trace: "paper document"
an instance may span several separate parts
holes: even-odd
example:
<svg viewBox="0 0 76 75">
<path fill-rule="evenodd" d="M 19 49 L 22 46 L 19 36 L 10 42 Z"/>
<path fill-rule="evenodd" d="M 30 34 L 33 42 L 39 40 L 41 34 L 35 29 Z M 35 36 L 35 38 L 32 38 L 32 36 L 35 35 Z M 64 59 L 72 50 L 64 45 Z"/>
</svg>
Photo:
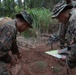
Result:
<svg viewBox="0 0 76 75">
<path fill-rule="evenodd" d="M 61 58 L 66 55 L 62 55 L 58 54 L 58 50 L 51 50 L 53 51 L 48 51 L 44 53 L 48 54 L 57 58 Z"/>
</svg>

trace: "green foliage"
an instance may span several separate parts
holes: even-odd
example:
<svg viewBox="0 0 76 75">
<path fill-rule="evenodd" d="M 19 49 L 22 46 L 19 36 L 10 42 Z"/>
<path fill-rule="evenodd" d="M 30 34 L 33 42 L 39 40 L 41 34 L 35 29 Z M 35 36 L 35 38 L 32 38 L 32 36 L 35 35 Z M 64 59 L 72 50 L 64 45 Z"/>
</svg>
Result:
<svg viewBox="0 0 76 75">
<path fill-rule="evenodd" d="M 54 66 L 53 70 L 52 68 L 53 73 L 58 74 L 61 72 L 62 68 L 59 66 Z"/>
<path fill-rule="evenodd" d="M 33 24 L 32 35 L 36 37 L 37 34 L 39 33 L 43 33 L 47 32 L 50 24 L 51 15 L 49 10 L 44 8 L 39 8 L 41 9 L 37 8 L 32 8 L 34 9 L 27 9 L 27 10 L 32 16 L 33 20 Z"/>
<path fill-rule="evenodd" d="M 21 11 L 22 10 L 18 7 L 20 6 L 15 6 L 15 12 L 17 13 Z"/>
<path fill-rule="evenodd" d="M 37 36 L 42 34 L 45 33 L 43 34 L 50 32 L 54 31 L 53 30 L 53 27 L 57 27 L 57 23 L 58 24 L 56 20 L 51 19 L 51 16 L 52 14 L 49 9 L 43 8 L 34 8 L 30 9 L 30 8 L 26 10 L 29 12 L 33 19 L 33 29 L 31 31 L 29 30 L 28 36 L 31 32 L 32 35 L 31 36 L 37 37 Z M 24 36 L 26 33 L 25 31 Z"/>
<path fill-rule="evenodd" d="M 62 0 L 26 0 L 26 3 L 27 7 L 32 8 L 36 8 L 41 7 L 39 8 L 43 7 L 51 9 L 53 8 L 53 6 L 58 2 Z"/>
<path fill-rule="evenodd" d="M 31 9 L 28 9 L 28 12 L 32 15 L 34 23 L 33 24 L 33 28 L 40 31 L 41 32 L 46 32 L 48 27 L 50 23 L 51 16 L 51 12 L 47 9 L 43 8 L 35 8 Z"/>
<path fill-rule="evenodd" d="M 0 8 L 1 12 L 0 13 L 0 17 L 7 16 L 11 16 L 12 18 L 13 14 L 10 14 L 14 12 L 14 7 L 15 5 L 14 0 L 10 0 L 6 1 L 8 0 L 3 0 L 1 4 L 0 2 Z"/>
<path fill-rule="evenodd" d="M 39 73 L 40 71 L 40 73 L 43 72 L 46 70 L 47 66 L 48 66 L 46 62 L 42 61 L 39 61 L 32 63 L 30 67 L 32 71 L 37 72 Z"/>
<path fill-rule="evenodd" d="M 55 4 L 57 1 L 58 3 L 58 0 L 56 1 L 50 0 L 46 1 L 48 0 L 24 0 L 24 2 L 23 2 L 20 0 L 15 0 L 17 1 L 13 0 L 2 0 L 4 1 L 0 1 L 0 8 L 1 12 L 0 13 L 0 17 L 7 17 L 5 16 L 14 18 L 15 14 L 20 12 L 21 10 L 26 9 L 30 14 L 31 16 L 32 14 L 33 22 L 33 29 L 31 30 L 26 31 L 24 34 L 26 36 L 32 36 L 36 37 L 40 34 L 50 32 L 54 32 L 53 29 L 53 28 L 57 26 L 57 21 L 51 19 L 51 14 L 52 14 L 50 10 L 49 11 L 51 5 L 51 9 L 54 3 Z"/>
<path fill-rule="evenodd" d="M 40 8 L 44 7 L 45 8 L 52 9 L 53 6 L 59 1 L 61 0 L 47 0 L 49 1 L 45 0 L 24 0 L 23 2 L 20 0 L 0 0 L 0 17 L 4 16 L 8 16 L 13 17 L 16 12 L 18 12 L 23 9 L 32 8 L 30 9 L 35 8 Z"/>
<path fill-rule="evenodd" d="M 25 36 L 24 37 L 28 38 L 34 36 L 35 37 L 35 35 L 33 35 L 32 31 L 33 30 L 29 29 L 27 30 L 21 34 Z"/>
</svg>

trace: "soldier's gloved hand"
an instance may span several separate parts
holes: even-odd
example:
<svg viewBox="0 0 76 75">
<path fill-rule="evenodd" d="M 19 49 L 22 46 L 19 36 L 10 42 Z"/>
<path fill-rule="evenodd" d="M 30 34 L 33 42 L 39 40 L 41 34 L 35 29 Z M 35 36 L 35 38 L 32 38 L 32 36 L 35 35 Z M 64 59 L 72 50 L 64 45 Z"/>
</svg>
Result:
<svg viewBox="0 0 76 75">
<path fill-rule="evenodd" d="M 68 48 L 64 48 L 60 50 L 58 50 L 58 54 L 66 53 L 68 50 Z"/>
</svg>

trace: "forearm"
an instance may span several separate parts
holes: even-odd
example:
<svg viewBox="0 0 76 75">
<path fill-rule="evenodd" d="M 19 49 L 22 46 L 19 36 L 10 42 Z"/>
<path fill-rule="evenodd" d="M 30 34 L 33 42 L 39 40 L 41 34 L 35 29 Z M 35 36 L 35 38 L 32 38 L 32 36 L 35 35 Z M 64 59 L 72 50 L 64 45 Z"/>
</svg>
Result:
<svg viewBox="0 0 76 75">
<path fill-rule="evenodd" d="M 19 54 L 18 46 L 17 45 L 16 40 L 12 45 L 11 50 L 12 54 Z"/>
</svg>

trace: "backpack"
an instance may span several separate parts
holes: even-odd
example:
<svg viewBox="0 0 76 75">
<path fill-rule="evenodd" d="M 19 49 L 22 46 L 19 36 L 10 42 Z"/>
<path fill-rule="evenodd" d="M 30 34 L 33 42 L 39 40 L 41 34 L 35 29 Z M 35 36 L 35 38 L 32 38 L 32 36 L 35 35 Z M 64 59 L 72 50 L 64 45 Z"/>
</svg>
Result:
<svg viewBox="0 0 76 75">
<path fill-rule="evenodd" d="M 8 17 L 2 17 L 4 18 L 0 18 L 0 26 L 1 26 L 7 23 L 8 22 L 12 21 L 14 20 Z"/>
</svg>

